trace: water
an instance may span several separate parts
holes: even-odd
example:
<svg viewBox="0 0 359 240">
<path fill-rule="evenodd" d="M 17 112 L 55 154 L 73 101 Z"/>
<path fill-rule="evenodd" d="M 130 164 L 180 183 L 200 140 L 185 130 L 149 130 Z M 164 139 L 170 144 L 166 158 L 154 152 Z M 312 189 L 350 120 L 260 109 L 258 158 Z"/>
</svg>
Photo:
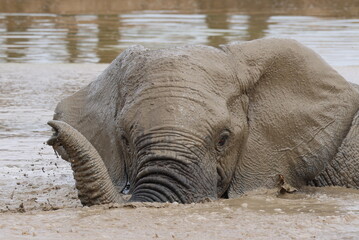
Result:
<svg viewBox="0 0 359 240">
<path fill-rule="evenodd" d="M 68 164 L 61 160 L 56 158 L 52 149 L 44 144 L 51 132 L 46 123 L 49 119 L 52 119 L 53 111 L 58 101 L 77 90 L 91 81 L 104 69 L 106 65 L 66 64 L 0 64 L 0 87 L 1 91 L 0 100 L 0 182 L 1 189 L 0 198 L 0 211 L 16 210 L 22 202 L 32 208 L 46 207 L 59 201 L 65 201 L 62 197 L 53 195 L 52 192 L 64 191 L 65 195 L 72 193 L 74 184 L 71 171 Z M 70 204 L 66 202 L 61 206 Z"/>
<path fill-rule="evenodd" d="M 347 18 L 340 16 L 303 16 L 267 13 L 239 12 L 217 12 L 192 10 L 192 12 L 172 11 L 139 11 L 116 14 L 92 14 L 16 13 L 0 13 L 0 62 L 29 63 L 35 62 L 66 63 L 109 63 L 122 51 L 130 45 L 141 44 L 148 48 L 159 48 L 190 44 L 201 44 L 216 46 L 233 41 L 245 41 L 265 37 L 272 37 L 293 38 L 314 49 L 333 65 L 359 65 L 359 19 L 351 16 Z"/>
<path fill-rule="evenodd" d="M 82 208 L 76 196 L 71 169 L 67 162 L 55 157 L 52 149 L 43 144 L 52 133 L 46 123 L 52 116 L 54 108 L 59 101 L 92 81 L 107 65 L 98 63 L 108 63 L 129 45 L 141 44 L 149 48 L 158 48 L 189 44 L 203 44 L 215 46 L 232 41 L 244 41 L 264 37 L 286 37 L 296 39 L 315 50 L 350 81 L 359 83 L 359 1 L 275 1 L 235 1 L 185 0 L 173 5 L 173 1 L 145 1 L 135 0 L 128 4 L 117 5 L 117 1 L 105 0 L 100 2 L 89 0 L 84 4 L 81 0 L 45 1 L 0 1 L 0 213 L 0 235 L 6 239 L 75 239 L 80 237 L 90 239 L 112 239 L 121 236 L 128 239 L 269 239 L 359 239 L 359 191 L 340 188 L 307 188 L 296 194 L 277 197 L 274 191 L 258 191 L 234 200 L 223 200 L 210 203 L 181 206 L 171 204 L 147 206 L 118 207 L 111 210 L 109 206 L 89 208 Z"/>
</svg>

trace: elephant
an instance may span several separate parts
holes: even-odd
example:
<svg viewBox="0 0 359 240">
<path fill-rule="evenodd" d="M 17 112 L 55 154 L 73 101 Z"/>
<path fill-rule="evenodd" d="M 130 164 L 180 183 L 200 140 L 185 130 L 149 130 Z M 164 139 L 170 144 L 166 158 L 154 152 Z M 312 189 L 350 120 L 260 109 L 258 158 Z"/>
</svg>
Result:
<svg viewBox="0 0 359 240">
<path fill-rule="evenodd" d="M 235 42 L 215 47 L 200 45 L 191 45 L 151 50 L 138 45 L 127 48 L 90 84 L 62 101 L 57 105 L 53 119 L 47 123 L 53 128 L 53 133 L 48 142 L 63 158 L 71 163 L 79 198 L 82 204 L 87 206 L 112 203 L 137 202 L 176 202 L 184 204 L 222 198 L 235 198 L 255 189 L 277 188 L 284 185 L 297 189 L 306 186 L 339 186 L 359 188 L 359 86 L 348 82 L 330 66 L 315 52 L 295 40 L 287 39 L 266 38 L 245 42 Z"/>
</svg>

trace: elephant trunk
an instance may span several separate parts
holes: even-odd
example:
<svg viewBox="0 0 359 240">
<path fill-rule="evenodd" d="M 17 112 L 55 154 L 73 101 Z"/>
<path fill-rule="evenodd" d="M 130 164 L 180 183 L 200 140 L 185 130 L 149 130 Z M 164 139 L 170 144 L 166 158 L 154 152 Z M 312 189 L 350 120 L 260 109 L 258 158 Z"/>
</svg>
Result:
<svg viewBox="0 0 359 240">
<path fill-rule="evenodd" d="M 191 199 L 191 194 L 186 193 L 183 191 L 188 191 L 191 187 L 186 178 L 179 174 L 174 173 L 169 169 L 165 167 L 155 166 L 151 166 L 153 167 L 148 167 L 143 170 L 139 172 L 136 178 L 135 183 L 130 201 L 153 202 L 171 202 L 188 203 L 193 202 L 194 199 Z"/>
<path fill-rule="evenodd" d="M 161 133 L 147 135 L 137 141 L 136 150 L 136 161 L 135 171 L 130 180 L 133 184 L 129 187 L 132 195 L 130 201 L 151 202 L 176 202 L 185 204 L 195 202 L 200 202 L 209 199 L 216 199 L 217 195 L 216 188 L 216 180 L 211 173 L 215 172 L 215 165 L 204 165 L 205 161 L 208 157 L 204 149 L 201 149 L 193 143 L 192 137 L 188 136 L 185 137 L 184 133 L 169 137 L 172 134 L 161 135 Z"/>
<path fill-rule="evenodd" d="M 65 122 L 52 120 L 47 123 L 56 130 L 55 137 L 49 140 L 48 144 L 53 146 L 55 150 L 59 147 L 66 149 L 67 156 L 73 171 L 79 198 L 82 204 L 87 206 L 110 203 L 122 203 L 124 201 L 114 185 L 109 175 L 106 167 L 98 152 L 86 138 L 82 134 Z"/>
</svg>

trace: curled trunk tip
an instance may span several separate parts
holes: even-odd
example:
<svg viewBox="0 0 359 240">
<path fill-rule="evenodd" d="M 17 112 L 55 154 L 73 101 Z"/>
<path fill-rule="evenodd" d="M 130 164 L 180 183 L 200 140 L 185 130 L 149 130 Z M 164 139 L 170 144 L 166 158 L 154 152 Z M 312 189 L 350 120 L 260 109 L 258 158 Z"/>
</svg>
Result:
<svg viewBox="0 0 359 240">
<path fill-rule="evenodd" d="M 76 182 L 76 186 L 78 190 L 78 195 L 83 205 L 91 205 L 111 203 L 122 203 L 123 201 L 122 197 L 114 185 L 109 175 L 106 167 L 101 157 L 93 145 L 78 131 L 67 123 L 62 121 L 53 120 L 48 122 L 49 125 L 54 128 L 55 132 L 52 138 L 48 142 L 48 144 L 53 146 L 55 150 L 59 147 L 64 148 L 69 158 Z"/>
</svg>

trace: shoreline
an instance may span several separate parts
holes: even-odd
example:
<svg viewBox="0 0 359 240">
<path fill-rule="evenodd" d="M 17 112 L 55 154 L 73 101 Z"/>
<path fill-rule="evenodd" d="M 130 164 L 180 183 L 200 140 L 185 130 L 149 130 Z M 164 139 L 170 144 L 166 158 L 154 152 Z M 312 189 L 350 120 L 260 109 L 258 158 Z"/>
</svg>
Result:
<svg viewBox="0 0 359 240">
<path fill-rule="evenodd" d="M 281 0 L 257 1 L 245 0 L 240 1 L 230 0 L 220 2 L 210 1 L 206 2 L 198 0 L 183 0 L 185 1 L 171 0 L 146 1 L 142 0 L 126 1 L 103 0 L 100 5 L 97 0 L 55 0 L 51 1 L 45 0 L 32 0 L 31 2 L 24 0 L 13 1 L 11 0 L 0 0 L 0 12 L 5 13 L 20 13 L 69 14 L 115 14 L 133 11 L 145 11 L 149 9 L 153 11 L 199 12 L 211 12 L 215 13 L 219 10 L 229 12 L 235 12 L 257 14 L 264 14 L 271 13 L 279 15 L 296 15 L 319 16 L 332 16 L 339 17 L 344 15 L 354 17 L 359 15 L 359 0 L 348 1 L 330 0 L 321 1 L 311 0 L 297 0 L 293 1 Z"/>
</svg>

